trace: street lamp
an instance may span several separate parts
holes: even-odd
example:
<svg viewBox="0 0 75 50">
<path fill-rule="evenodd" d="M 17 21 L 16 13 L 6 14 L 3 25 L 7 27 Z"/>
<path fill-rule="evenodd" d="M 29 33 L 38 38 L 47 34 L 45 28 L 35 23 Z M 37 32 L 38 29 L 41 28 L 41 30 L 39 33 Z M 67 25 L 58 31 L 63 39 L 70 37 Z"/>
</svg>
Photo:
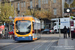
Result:
<svg viewBox="0 0 75 50">
<path fill-rule="evenodd" d="M 59 38 L 61 38 L 60 26 L 60 16 L 59 19 Z"/>
</svg>

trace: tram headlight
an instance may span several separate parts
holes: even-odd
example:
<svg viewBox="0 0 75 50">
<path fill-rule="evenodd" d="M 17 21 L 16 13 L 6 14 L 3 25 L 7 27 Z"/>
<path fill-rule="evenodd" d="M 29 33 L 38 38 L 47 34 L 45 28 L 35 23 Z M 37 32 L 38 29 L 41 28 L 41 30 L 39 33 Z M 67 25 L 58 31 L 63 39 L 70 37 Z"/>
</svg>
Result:
<svg viewBox="0 0 75 50">
<path fill-rule="evenodd" d="M 31 36 L 31 35 L 32 34 L 28 35 Z"/>
</svg>

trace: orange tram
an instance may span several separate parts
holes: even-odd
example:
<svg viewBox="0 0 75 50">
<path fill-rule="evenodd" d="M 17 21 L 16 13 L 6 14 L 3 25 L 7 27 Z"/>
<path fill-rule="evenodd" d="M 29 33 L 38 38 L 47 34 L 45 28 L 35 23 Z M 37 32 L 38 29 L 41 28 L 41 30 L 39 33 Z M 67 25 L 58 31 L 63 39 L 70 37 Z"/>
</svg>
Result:
<svg viewBox="0 0 75 50">
<path fill-rule="evenodd" d="M 16 17 L 14 20 L 14 40 L 17 41 L 28 41 L 26 40 L 30 41 L 35 40 L 39 38 L 41 38 L 41 32 L 40 34 L 41 30 L 40 32 L 41 28 L 40 25 L 41 27 L 40 20 L 32 16 L 25 16 L 23 17 Z"/>
</svg>

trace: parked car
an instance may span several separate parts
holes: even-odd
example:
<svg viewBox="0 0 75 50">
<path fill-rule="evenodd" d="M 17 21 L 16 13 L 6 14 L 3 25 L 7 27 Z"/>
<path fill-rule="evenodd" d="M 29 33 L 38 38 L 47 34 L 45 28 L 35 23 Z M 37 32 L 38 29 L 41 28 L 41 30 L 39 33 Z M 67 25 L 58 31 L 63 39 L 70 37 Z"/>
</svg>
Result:
<svg viewBox="0 0 75 50">
<path fill-rule="evenodd" d="M 8 35 L 13 35 L 13 30 L 12 30 L 8 32 L 10 34 Z"/>
<path fill-rule="evenodd" d="M 55 31 L 56 30 L 51 30 L 50 28 L 50 33 L 53 33 L 54 35 Z"/>
<path fill-rule="evenodd" d="M 47 34 L 54 33 L 56 31 L 49 29 L 44 29 L 42 32 L 42 34 Z"/>
<path fill-rule="evenodd" d="M 49 34 L 50 32 L 50 30 L 48 29 L 44 29 L 42 32 L 42 34 L 46 33 L 44 34 Z"/>
</svg>

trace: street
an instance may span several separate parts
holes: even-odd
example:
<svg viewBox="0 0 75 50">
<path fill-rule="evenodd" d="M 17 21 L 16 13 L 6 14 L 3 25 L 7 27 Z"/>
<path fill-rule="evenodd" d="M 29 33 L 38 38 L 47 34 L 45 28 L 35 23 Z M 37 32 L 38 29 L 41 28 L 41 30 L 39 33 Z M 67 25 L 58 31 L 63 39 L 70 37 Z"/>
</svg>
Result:
<svg viewBox="0 0 75 50">
<path fill-rule="evenodd" d="M 54 50 L 56 49 L 52 46 L 57 46 L 58 42 L 57 42 L 59 38 L 59 34 L 42 34 L 40 39 L 33 41 L 27 41 L 21 42 L 17 42 L 12 39 L 0 39 L 0 50 Z"/>
<path fill-rule="evenodd" d="M 0 0 L 0 50 L 75 50 L 75 0 Z M 27 41 L 24 41 L 25 40 Z"/>
</svg>

